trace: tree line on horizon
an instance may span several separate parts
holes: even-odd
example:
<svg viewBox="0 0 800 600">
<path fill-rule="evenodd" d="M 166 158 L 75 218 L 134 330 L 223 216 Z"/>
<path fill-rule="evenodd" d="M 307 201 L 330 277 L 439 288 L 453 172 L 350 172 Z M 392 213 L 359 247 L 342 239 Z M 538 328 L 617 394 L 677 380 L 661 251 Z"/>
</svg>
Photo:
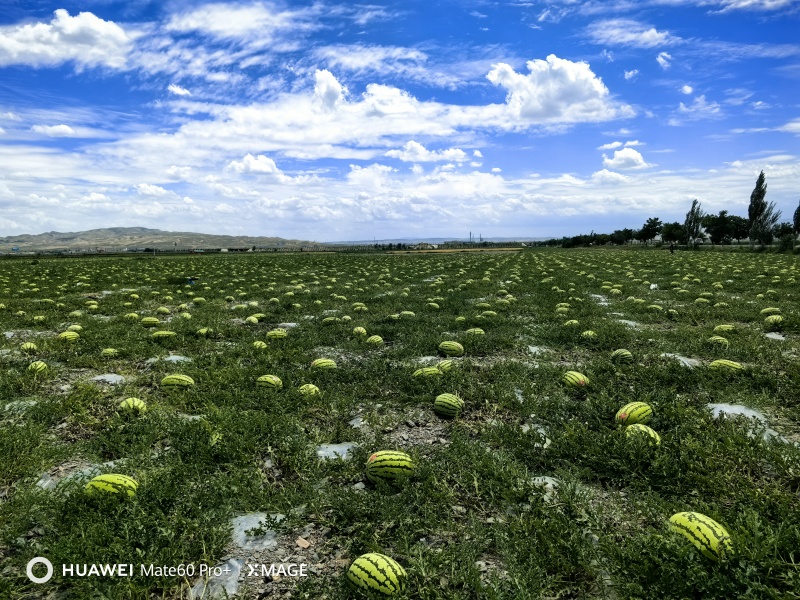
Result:
<svg viewBox="0 0 800 600">
<path fill-rule="evenodd" d="M 600 234 L 593 233 L 548 240 L 540 245 L 570 247 L 597 245 L 625 245 L 636 240 L 646 245 L 660 234 L 662 242 L 685 244 L 691 248 L 706 238 L 713 244 L 731 244 L 735 238 L 738 243 L 745 239 L 749 240 L 751 247 L 757 243 L 762 247 L 770 245 L 777 239 L 782 249 L 792 249 L 800 232 L 800 202 L 794 213 L 792 222 L 780 222 L 782 212 L 776 209 L 774 202 L 767 202 L 765 198 L 767 189 L 765 174 L 761 171 L 750 197 L 747 217 L 729 214 L 728 210 L 721 210 L 717 215 L 704 212 L 698 199 L 694 199 L 683 223 L 677 221 L 664 223 L 657 217 L 648 218 L 640 229 L 626 228 Z"/>
</svg>

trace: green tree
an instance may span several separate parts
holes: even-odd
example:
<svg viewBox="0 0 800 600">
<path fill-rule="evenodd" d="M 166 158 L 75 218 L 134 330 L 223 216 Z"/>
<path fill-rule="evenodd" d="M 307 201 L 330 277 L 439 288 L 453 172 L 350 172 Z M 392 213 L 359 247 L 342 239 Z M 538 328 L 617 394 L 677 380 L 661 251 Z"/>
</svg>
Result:
<svg viewBox="0 0 800 600">
<path fill-rule="evenodd" d="M 731 236 L 737 240 L 738 242 L 747 237 L 749 233 L 749 220 L 742 217 L 734 215 L 729 217 L 729 221 L 731 226 Z"/>
<path fill-rule="evenodd" d="M 727 211 L 723 210 L 717 215 L 707 215 L 702 218 L 702 225 L 711 240 L 713 244 L 723 243 L 724 239 L 732 237 L 732 223 Z"/>
<path fill-rule="evenodd" d="M 798 207 L 795 212 L 793 218 L 793 235 L 794 233 L 793 242 L 793 249 L 796 242 L 797 236 L 800 235 L 800 202 L 798 202 Z"/>
<path fill-rule="evenodd" d="M 679 242 L 685 238 L 684 226 L 678 222 L 673 222 L 663 224 L 662 237 L 663 241 L 672 243 L 673 242 Z"/>
<path fill-rule="evenodd" d="M 636 233 L 633 229 L 629 228 L 624 228 L 622 231 L 623 234 L 626 242 L 628 242 L 634 239 L 635 237 L 635 233 Z"/>
<path fill-rule="evenodd" d="M 750 228 L 749 235 L 752 246 L 757 240 L 762 246 L 771 244 L 774 238 L 774 228 L 780 219 L 781 211 L 776 211 L 774 202 L 767 203 L 765 199 L 767 188 L 764 172 L 761 171 L 756 183 L 756 185 L 751 195 L 748 213 Z"/>
<path fill-rule="evenodd" d="M 690 247 L 694 247 L 695 239 L 699 237 L 701 229 L 702 221 L 704 214 L 702 210 L 700 202 L 694 198 L 690 211 L 686 214 L 686 218 L 684 224 L 684 231 L 687 238 L 687 242 Z"/>
<path fill-rule="evenodd" d="M 640 230 L 637 239 L 643 240 L 645 244 L 656 237 L 663 230 L 663 225 L 660 219 L 655 217 L 648 219 Z"/>
<path fill-rule="evenodd" d="M 780 238 L 789 235 L 793 235 L 793 227 L 792 223 L 786 222 L 778 224 L 773 228 L 773 233 L 776 238 Z"/>
</svg>

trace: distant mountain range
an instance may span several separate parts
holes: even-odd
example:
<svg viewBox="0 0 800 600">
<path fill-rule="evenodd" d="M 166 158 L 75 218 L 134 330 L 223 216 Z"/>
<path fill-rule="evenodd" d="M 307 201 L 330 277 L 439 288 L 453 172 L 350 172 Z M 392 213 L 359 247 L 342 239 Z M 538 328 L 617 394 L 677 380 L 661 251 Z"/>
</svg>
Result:
<svg viewBox="0 0 800 600">
<path fill-rule="evenodd" d="M 434 244 L 449 242 L 469 242 L 469 238 L 404 238 L 373 240 L 349 241 L 322 243 L 273 237 L 233 236 L 186 232 L 172 232 L 141 227 L 112 227 L 78 232 L 51 232 L 0 237 L 0 252 L 10 252 L 13 247 L 23 251 L 64 250 L 93 251 L 99 249 L 107 252 L 149 248 L 164 250 L 176 248 L 180 250 L 213 248 L 276 247 L 316 247 L 330 245 L 341 245 L 406 244 L 411 245 L 424 242 Z M 550 238 L 514 237 L 489 237 L 482 240 L 490 242 L 523 242 L 545 240 Z M 478 239 L 472 239 L 473 243 L 479 243 Z"/>
<path fill-rule="evenodd" d="M 256 247 L 282 247 L 315 246 L 320 244 L 298 240 L 289 240 L 277 237 L 261 237 L 218 235 L 189 232 L 171 232 L 141 227 L 113 227 L 79 232 L 50 232 L 39 234 L 25 234 L 0 238 L 0 252 L 9 252 L 13 247 L 18 247 L 20 251 L 45 250 L 94 250 L 98 248 L 105 251 L 117 251 L 125 249 L 144 248 L 171 249 Z"/>
</svg>

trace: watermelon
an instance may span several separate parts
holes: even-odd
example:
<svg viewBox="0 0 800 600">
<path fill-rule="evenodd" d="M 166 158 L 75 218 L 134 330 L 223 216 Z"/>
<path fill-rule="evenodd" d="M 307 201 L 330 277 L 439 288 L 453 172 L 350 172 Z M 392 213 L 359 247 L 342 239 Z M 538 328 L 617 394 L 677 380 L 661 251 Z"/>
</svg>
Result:
<svg viewBox="0 0 800 600">
<path fill-rule="evenodd" d="M 146 403 L 138 398 L 132 397 L 124 400 L 119 405 L 121 410 L 142 413 L 147 411 Z"/>
<path fill-rule="evenodd" d="M 314 369 L 337 369 L 337 363 L 331 359 L 323 358 L 320 358 L 313 360 L 310 366 Z"/>
<path fill-rule="evenodd" d="M 172 389 L 183 388 L 187 388 L 193 386 L 195 383 L 193 379 L 186 375 L 176 374 L 166 376 L 162 379 L 161 384 L 163 387 Z"/>
<path fill-rule="evenodd" d="M 132 478 L 128 476 L 119 474 L 107 474 L 97 476 L 87 483 L 86 488 L 87 493 L 91 494 L 100 493 L 112 493 L 117 494 L 122 493 L 130 496 L 134 496 L 138 488 L 138 483 Z"/>
<path fill-rule="evenodd" d="M 368 479 L 374 483 L 379 480 L 384 481 L 393 481 L 403 479 L 412 475 L 414 470 L 414 465 L 409 455 L 403 452 L 387 450 L 377 452 L 371 455 L 367 462 L 366 472 Z"/>
<path fill-rule="evenodd" d="M 631 402 L 622 407 L 615 415 L 615 420 L 618 424 L 625 425 L 630 425 L 638 423 L 645 424 L 649 421 L 652 416 L 653 410 L 649 405 L 643 402 Z"/>
<path fill-rule="evenodd" d="M 681 512 L 672 516 L 669 520 L 669 530 L 680 534 L 688 540 L 705 556 L 715 562 L 727 554 L 733 554 L 733 544 L 729 534 L 722 525 L 710 518 L 700 513 L 694 512 Z"/>
<path fill-rule="evenodd" d="M 443 341 L 438 347 L 439 351 L 448 356 L 461 356 L 464 354 L 464 350 L 463 346 L 459 343 L 454 341 Z"/>
<path fill-rule="evenodd" d="M 464 402 L 461 398 L 454 394 L 448 393 L 444 393 L 436 396 L 434 403 L 434 410 L 436 413 L 446 417 L 455 417 L 459 415 L 464 406 Z"/>
<path fill-rule="evenodd" d="M 633 355 L 629 350 L 625 349 L 617 349 L 611 353 L 611 361 L 618 363 L 633 363 Z"/>
<path fill-rule="evenodd" d="M 282 389 L 283 385 L 281 379 L 274 375 L 268 374 L 259 377 L 256 381 L 257 387 L 264 387 L 274 389 Z"/>
<path fill-rule="evenodd" d="M 439 376 L 443 374 L 438 367 L 425 367 L 417 370 L 413 373 L 413 377 L 423 377 L 423 378 Z"/>
<path fill-rule="evenodd" d="M 377 553 L 369 553 L 360 556 L 354 560 L 347 572 L 347 579 L 351 586 L 360 589 L 378 592 L 388 596 L 403 592 L 405 588 L 405 582 L 407 574 L 404 568 L 393 559 L 385 555 Z"/>
<path fill-rule="evenodd" d="M 647 435 L 651 437 L 650 444 L 652 445 L 659 446 L 661 441 L 658 433 L 648 426 L 641 423 L 635 423 L 625 428 L 626 436 L 639 435 Z"/>
<path fill-rule="evenodd" d="M 585 387 L 589 385 L 589 378 L 581 373 L 574 371 L 569 371 L 563 375 L 562 381 L 566 384 L 571 387 Z"/>
<path fill-rule="evenodd" d="M 734 361 L 722 359 L 723 360 L 716 360 L 709 364 L 708 367 L 713 370 L 733 372 L 741 371 L 744 367 L 739 363 Z"/>
</svg>

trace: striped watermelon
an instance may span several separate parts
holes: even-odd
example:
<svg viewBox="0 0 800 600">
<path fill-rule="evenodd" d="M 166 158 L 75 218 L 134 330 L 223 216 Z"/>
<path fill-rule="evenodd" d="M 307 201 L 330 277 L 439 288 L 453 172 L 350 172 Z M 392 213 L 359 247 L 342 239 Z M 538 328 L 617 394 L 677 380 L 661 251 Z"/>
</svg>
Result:
<svg viewBox="0 0 800 600">
<path fill-rule="evenodd" d="M 297 390 L 301 395 L 308 396 L 315 396 L 320 395 L 320 389 L 316 386 L 312 384 L 305 384 L 300 386 Z"/>
<path fill-rule="evenodd" d="M 393 559 L 385 555 L 376 553 L 369 553 L 360 556 L 354 560 L 347 572 L 348 581 L 354 588 L 379 592 L 385 595 L 393 595 L 404 591 L 407 574 L 404 568 Z"/>
<path fill-rule="evenodd" d="M 729 341 L 723 337 L 718 335 L 710 336 L 707 341 L 712 344 L 719 346 L 726 349 L 729 347 Z"/>
<path fill-rule="evenodd" d="M 120 409 L 125 411 L 146 412 L 146 403 L 138 398 L 132 397 L 124 400 L 120 403 Z"/>
<path fill-rule="evenodd" d="M 722 333 L 731 332 L 735 330 L 735 326 L 730 324 L 722 324 L 717 326 L 716 326 L 713 331 L 716 334 Z"/>
<path fill-rule="evenodd" d="M 414 470 L 414 465 L 409 455 L 403 452 L 387 450 L 377 452 L 371 455 L 367 462 L 366 472 L 368 479 L 374 483 L 379 480 L 386 481 L 392 481 L 405 478 L 411 476 Z"/>
<path fill-rule="evenodd" d="M 365 328 L 363 327 L 356 327 L 352 330 L 354 335 L 362 336 L 366 336 L 367 332 Z"/>
<path fill-rule="evenodd" d="M 611 353 L 611 361 L 618 363 L 633 363 L 633 355 L 629 350 L 625 349 L 617 349 Z"/>
<path fill-rule="evenodd" d="M 457 364 L 455 360 L 449 359 L 440 361 L 436 366 L 436 367 L 440 372 L 445 373 L 451 371 Z"/>
<path fill-rule="evenodd" d="M 776 307 L 769 307 L 761 310 L 760 313 L 762 316 L 766 315 L 770 315 L 779 314 L 781 311 L 781 309 Z"/>
<path fill-rule="evenodd" d="M 167 376 L 162 379 L 161 384 L 163 387 L 171 389 L 187 388 L 193 386 L 195 383 L 193 379 L 187 375 L 177 374 L 173 374 Z"/>
<path fill-rule="evenodd" d="M 475 327 L 477 328 L 473 328 L 467 329 L 465 333 L 472 335 L 485 335 L 485 331 L 483 329 L 479 328 Z"/>
<path fill-rule="evenodd" d="M 106 474 L 97 476 L 87 483 L 86 488 L 87 493 L 92 494 L 99 492 L 106 493 L 115 493 L 113 494 L 123 493 L 129 496 L 134 496 L 138 488 L 138 483 L 132 478 L 128 476 L 119 474 Z"/>
<path fill-rule="evenodd" d="M 117 349 L 111 348 L 106 348 L 101 351 L 101 356 L 104 357 L 109 358 L 116 357 L 119 353 Z"/>
<path fill-rule="evenodd" d="M 274 375 L 269 374 L 258 377 L 256 384 L 259 387 L 265 387 L 273 389 L 282 389 L 283 385 L 281 379 Z"/>
<path fill-rule="evenodd" d="M 378 346 L 383 344 L 383 340 L 380 336 L 376 335 L 374 335 L 367 338 L 366 341 L 367 344 L 374 345 Z"/>
<path fill-rule="evenodd" d="M 564 326 L 574 327 L 579 325 L 579 322 L 576 320 L 569 320 L 564 323 Z"/>
<path fill-rule="evenodd" d="M 622 407 L 615 415 L 616 422 L 623 425 L 630 425 L 638 423 L 645 424 L 650 420 L 653 412 L 652 408 L 647 404 L 643 402 L 631 402 Z"/>
<path fill-rule="evenodd" d="M 596 338 L 597 336 L 596 332 L 592 330 L 587 330 L 583 332 L 582 331 L 581 336 L 584 338 L 589 339 Z"/>
<path fill-rule="evenodd" d="M 656 446 L 660 445 L 661 440 L 658 433 L 648 426 L 641 423 L 635 423 L 625 428 L 626 436 L 647 434 L 651 439 L 650 444 Z"/>
<path fill-rule="evenodd" d="M 140 323 L 145 327 L 156 327 L 160 322 L 158 318 L 154 317 L 146 317 L 142 319 L 141 319 Z"/>
<path fill-rule="evenodd" d="M 80 336 L 77 332 L 71 331 L 65 331 L 59 335 L 59 338 L 65 341 L 72 342 L 78 340 Z"/>
<path fill-rule="evenodd" d="M 770 328 L 779 328 L 783 321 L 783 316 L 775 314 L 777 315 L 771 315 L 766 317 L 764 321 L 765 325 Z"/>
<path fill-rule="evenodd" d="M 413 377 L 423 377 L 423 378 L 439 376 L 442 375 L 442 371 L 439 370 L 439 368 L 434 366 L 435 367 L 427 367 L 421 368 L 417 370 L 413 373 Z"/>
<path fill-rule="evenodd" d="M 48 367 L 46 363 L 42 361 L 35 361 L 30 363 L 27 370 L 34 373 L 39 373 L 45 371 Z"/>
<path fill-rule="evenodd" d="M 139 320 L 139 315 L 136 313 L 128 313 L 124 315 L 124 318 L 128 320 L 137 321 Z"/>
<path fill-rule="evenodd" d="M 152 332 L 151 337 L 154 339 L 165 339 L 170 338 L 176 336 L 176 333 L 172 331 L 162 330 Z"/>
<path fill-rule="evenodd" d="M 434 403 L 434 411 L 439 414 L 446 417 L 455 417 L 459 415 L 464 405 L 464 401 L 455 394 L 448 393 L 444 393 L 436 396 Z"/>
<path fill-rule="evenodd" d="M 454 341 L 444 341 L 438 346 L 439 351 L 448 356 L 462 356 L 464 353 L 464 349 L 462 345 Z"/>
<path fill-rule="evenodd" d="M 740 363 L 729 360 L 724 359 L 720 360 L 716 360 L 709 364 L 708 367 L 713 370 L 733 372 L 741 371 L 743 367 Z"/>
<path fill-rule="evenodd" d="M 31 342 L 25 342 L 21 344 L 20 349 L 23 352 L 33 352 L 37 351 L 38 348 L 35 343 Z"/>
<path fill-rule="evenodd" d="M 571 387 L 585 387 L 589 385 L 589 378 L 581 373 L 574 371 L 568 371 L 563 375 L 562 381 L 566 384 Z"/>
<path fill-rule="evenodd" d="M 267 332 L 266 336 L 271 339 L 281 339 L 287 337 L 287 331 L 281 328 L 277 328 Z"/>
<path fill-rule="evenodd" d="M 206 327 L 205 327 L 198 330 L 197 330 L 196 334 L 199 336 L 204 337 L 208 336 L 213 333 L 213 329 Z"/>
<path fill-rule="evenodd" d="M 723 526 L 712 519 L 700 513 L 694 512 L 681 512 L 672 516 L 669 520 L 669 530 L 678 533 L 687 539 L 706 557 L 716 562 L 726 554 L 733 554 L 733 544 L 730 536 Z"/>
<path fill-rule="evenodd" d="M 336 369 L 337 367 L 336 362 L 331 359 L 323 358 L 318 358 L 311 362 L 311 368 L 318 369 Z"/>
</svg>

